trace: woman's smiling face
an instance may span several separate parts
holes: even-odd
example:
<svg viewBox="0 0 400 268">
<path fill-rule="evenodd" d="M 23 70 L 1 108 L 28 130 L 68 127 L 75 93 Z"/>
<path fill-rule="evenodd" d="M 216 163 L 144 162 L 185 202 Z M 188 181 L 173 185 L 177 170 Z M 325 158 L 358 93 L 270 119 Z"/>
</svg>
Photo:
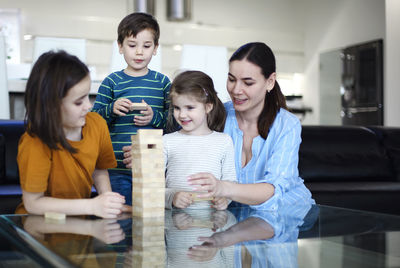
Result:
<svg viewBox="0 0 400 268">
<path fill-rule="evenodd" d="M 263 107 L 266 93 L 274 87 L 275 81 L 275 73 L 272 73 L 269 78 L 265 78 L 260 67 L 244 59 L 242 60 L 235 60 L 230 62 L 227 83 L 227 89 L 233 103 L 235 110 L 239 112 L 248 110 L 261 111 Z"/>
</svg>

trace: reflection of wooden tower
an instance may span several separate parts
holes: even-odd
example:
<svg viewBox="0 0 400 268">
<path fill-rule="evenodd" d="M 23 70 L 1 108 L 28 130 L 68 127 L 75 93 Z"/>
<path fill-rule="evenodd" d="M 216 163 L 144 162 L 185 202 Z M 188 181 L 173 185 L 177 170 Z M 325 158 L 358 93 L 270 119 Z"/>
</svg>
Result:
<svg viewBox="0 0 400 268">
<path fill-rule="evenodd" d="M 162 138 L 162 130 L 155 130 L 139 129 L 137 135 L 132 136 L 132 212 L 133 216 L 132 221 L 132 267 L 165 267 L 164 219 L 165 197 L 165 180 L 163 151 Z"/>
<path fill-rule="evenodd" d="M 165 199 L 165 181 L 164 164 L 162 138 L 162 130 L 139 129 L 137 135 L 132 136 L 132 192 L 132 212 L 133 216 L 142 217 L 164 217 Z"/>
<path fill-rule="evenodd" d="M 132 267 L 137 268 L 144 268 L 165 267 L 165 260 L 166 256 L 165 251 L 164 228 L 164 217 L 155 217 L 157 218 L 149 217 L 132 217 Z"/>
</svg>

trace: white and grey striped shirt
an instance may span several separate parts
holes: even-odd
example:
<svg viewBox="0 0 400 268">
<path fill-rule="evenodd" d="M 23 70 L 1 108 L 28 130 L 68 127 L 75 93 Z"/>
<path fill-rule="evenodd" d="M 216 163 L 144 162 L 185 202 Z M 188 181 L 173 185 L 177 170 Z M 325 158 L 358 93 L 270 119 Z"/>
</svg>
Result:
<svg viewBox="0 0 400 268">
<path fill-rule="evenodd" d="M 172 201 L 175 193 L 181 191 L 193 191 L 193 188 L 187 182 L 187 177 L 196 173 L 203 172 L 207 172 L 212 174 L 218 179 L 223 180 L 236 181 L 236 177 L 234 159 L 234 149 L 232 141 L 229 135 L 215 131 L 210 134 L 200 136 L 183 134 L 179 132 L 170 133 L 163 136 L 163 142 L 166 171 L 166 192 L 165 207 L 171 209 L 172 207 Z M 210 208 L 211 202 L 203 201 L 201 202 L 196 202 L 189 208 Z"/>
</svg>

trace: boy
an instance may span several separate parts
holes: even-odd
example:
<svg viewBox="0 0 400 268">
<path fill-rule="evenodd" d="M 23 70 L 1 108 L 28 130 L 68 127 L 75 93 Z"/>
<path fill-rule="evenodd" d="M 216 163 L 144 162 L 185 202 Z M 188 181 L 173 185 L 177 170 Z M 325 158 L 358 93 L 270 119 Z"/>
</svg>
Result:
<svg viewBox="0 0 400 268">
<path fill-rule="evenodd" d="M 122 147 L 131 144 L 131 135 L 136 134 L 139 128 L 163 128 L 167 117 L 169 88 L 171 84 L 169 79 L 161 73 L 148 69 L 148 65 L 152 57 L 157 51 L 160 32 L 158 23 L 153 16 L 143 13 L 133 13 L 123 18 L 118 27 L 118 41 L 119 51 L 123 56 L 128 66 L 123 70 L 115 72 L 106 77 L 99 88 L 93 110 L 103 116 L 108 124 L 114 151 L 117 161 L 117 168 L 109 169 L 112 190 L 125 196 L 126 204 L 132 205 L 132 175 L 131 170 L 126 168 L 122 162 L 124 158 Z M 136 110 L 132 103 L 142 103 L 144 110 Z"/>
</svg>

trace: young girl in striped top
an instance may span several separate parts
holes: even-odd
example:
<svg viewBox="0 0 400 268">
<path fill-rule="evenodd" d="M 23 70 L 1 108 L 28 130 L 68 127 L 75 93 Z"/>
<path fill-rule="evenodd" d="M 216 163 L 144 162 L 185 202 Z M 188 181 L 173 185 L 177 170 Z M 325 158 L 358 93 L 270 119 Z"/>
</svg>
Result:
<svg viewBox="0 0 400 268">
<path fill-rule="evenodd" d="M 203 72 L 197 71 L 187 71 L 178 75 L 173 81 L 170 92 L 170 98 L 171 102 L 168 120 L 168 124 L 172 127 L 174 120 L 180 125 L 180 130 L 163 136 L 164 152 L 166 163 L 166 208 L 198 208 L 213 207 L 219 210 L 226 209 L 229 202 L 226 198 L 214 198 L 210 201 L 198 201 L 192 187 L 188 183 L 188 176 L 201 172 L 213 174 L 218 180 L 236 181 L 234 161 L 234 150 L 232 140 L 229 135 L 222 133 L 224 126 L 226 115 L 225 109 L 216 92 L 211 78 Z"/>
</svg>

